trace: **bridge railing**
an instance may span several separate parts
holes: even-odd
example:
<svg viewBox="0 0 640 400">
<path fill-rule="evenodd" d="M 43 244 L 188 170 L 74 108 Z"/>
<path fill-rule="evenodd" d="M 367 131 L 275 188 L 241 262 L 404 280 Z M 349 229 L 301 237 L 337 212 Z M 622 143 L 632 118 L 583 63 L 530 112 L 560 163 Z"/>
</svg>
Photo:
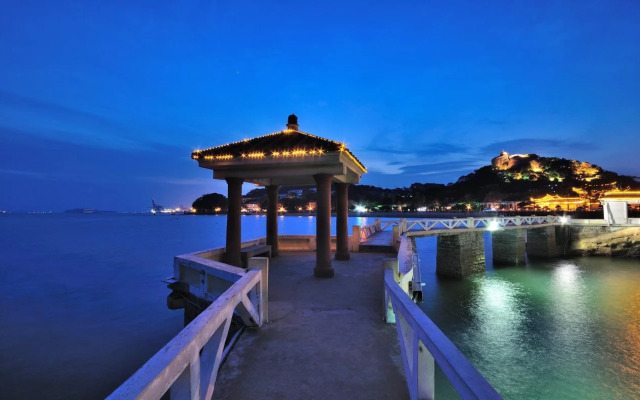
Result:
<svg viewBox="0 0 640 400">
<path fill-rule="evenodd" d="M 435 395 L 435 362 L 439 366 L 446 377 L 460 396 L 464 399 L 503 399 L 500 395 L 455 346 L 411 299 L 401 285 L 401 275 L 399 263 L 405 262 L 399 255 L 399 259 L 385 259 L 384 282 L 384 299 L 385 321 L 396 324 L 406 378 L 411 399 L 433 399 Z"/>
<path fill-rule="evenodd" d="M 484 230 L 494 230 L 511 227 L 529 226 L 562 223 L 569 223 L 571 220 L 558 216 L 549 215 L 547 216 L 527 216 L 468 218 L 428 219 L 402 219 L 381 221 L 377 218 L 374 223 L 353 227 L 354 237 L 359 237 L 359 242 L 364 242 L 377 232 L 380 232 L 391 227 L 393 232 L 392 237 L 392 244 L 397 250 L 399 237 L 407 233 L 411 236 L 420 234 L 420 232 L 427 232 L 437 230 L 477 229 Z M 351 248 L 355 251 L 358 251 L 358 243 L 354 243 Z"/>
<path fill-rule="evenodd" d="M 218 370 L 222 360 L 225 343 L 234 313 L 238 314 L 246 325 L 258 327 L 268 320 L 267 308 L 268 296 L 268 258 L 254 258 L 250 260 L 248 271 L 210 260 L 203 259 L 193 255 L 176 257 L 174 269 L 177 265 L 176 283 L 188 284 L 191 289 L 200 289 L 207 292 L 219 285 L 221 279 L 233 282 L 229 287 L 175 337 L 150 359 L 133 375 L 111 394 L 107 399 L 159 399 L 169 390 L 171 399 L 211 399 L 214 389 Z"/>
<path fill-rule="evenodd" d="M 359 226 L 360 238 L 360 242 L 365 241 L 376 232 L 380 232 L 399 224 L 401 220 L 386 220 L 382 221 L 376 218 L 373 223 Z"/>
<path fill-rule="evenodd" d="M 528 226 L 549 224 L 562 223 L 564 217 L 551 216 L 519 216 L 507 217 L 463 218 L 407 220 L 404 223 L 406 227 L 401 233 L 427 231 L 440 229 L 443 230 L 468 229 L 498 229 L 508 227 Z"/>
</svg>

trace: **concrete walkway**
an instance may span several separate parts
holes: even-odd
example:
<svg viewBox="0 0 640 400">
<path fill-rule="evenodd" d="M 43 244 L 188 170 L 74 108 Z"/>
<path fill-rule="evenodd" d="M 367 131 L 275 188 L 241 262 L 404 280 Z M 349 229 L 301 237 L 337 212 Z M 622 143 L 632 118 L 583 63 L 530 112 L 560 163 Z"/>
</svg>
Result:
<svg viewBox="0 0 640 400">
<path fill-rule="evenodd" d="M 373 253 L 384 251 L 391 252 L 393 251 L 392 242 L 393 235 L 391 230 L 386 231 L 381 231 L 373 233 L 371 236 L 364 241 L 360 243 L 360 251 L 363 252 L 375 252 Z"/>
<path fill-rule="evenodd" d="M 368 253 L 352 253 L 350 261 L 333 261 L 335 276 L 329 279 L 314 278 L 315 253 L 283 253 L 271 262 L 269 280 L 269 323 L 257 330 L 246 330 L 220 370 L 214 393 L 214 399 L 401 399 L 408 397 L 395 325 L 386 325 L 382 319 L 382 254 Z"/>
</svg>

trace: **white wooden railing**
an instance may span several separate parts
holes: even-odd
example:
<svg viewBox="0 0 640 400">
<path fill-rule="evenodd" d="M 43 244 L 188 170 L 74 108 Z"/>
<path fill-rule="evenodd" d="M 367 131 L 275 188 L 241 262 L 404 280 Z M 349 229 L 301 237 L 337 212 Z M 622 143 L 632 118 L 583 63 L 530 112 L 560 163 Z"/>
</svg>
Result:
<svg viewBox="0 0 640 400">
<path fill-rule="evenodd" d="M 399 224 L 402 220 L 386 220 L 382 221 L 376 218 L 373 223 L 365 225 L 360 226 L 359 229 L 360 237 L 360 241 L 364 241 L 377 232 L 383 231 L 390 227 L 392 227 Z"/>
<path fill-rule="evenodd" d="M 428 231 L 438 229 L 444 229 L 448 230 L 459 229 L 498 229 L 507 227 L 530 226 L 562 223 L 568 221 L 562 219 L 563 217 L 548 215 L 550 216 L 522 216 L 504 217 L 464 218 L 440 219 L 403 220 L 401 234 L 412 231 Z"/>
<path fill-rule="evenodd" d="M 384 314 L 386 322 L 396 324 L 407 383 L 411 399 L 435 399 L 435 362 L 439 366 L 446 377 L 462 399 L 502 399 L 500 395 L 454 345 L 412 300 L 403 286 L 403 263 L 410 262 L 399 252 L 398 259 L 385 259 L 384 264 Z M 403 237 L 401 247 L 405 247 L 407 238 Z"/>
<path fill-rule="evenodd" d="M 398 240 L 399 236 L 408 233 L 415 235 L 417 233 L 438 230 L 473 229 L 490 230 L 511 227 L 569 223 L 574 222 L 567 218 L 558 216 L 528 216 L 467 218 L 433 219 L 408 219 L 389 220 L 381 221 L 377 219 L 373 223 L 359 227 L 360 242 L 365 241 L 374 234 L 385 230 L 390 227 L 394 232 L 394 243 Z"/>
<path fill-rule="evenodd" d="M 259 327 L 268 320 L 268 258 L 255 257 L 249 260 L 249 269 L 245 270 L 193 255 L 177 256 L 174 264 L 175 282 L 189 286 L 190 291 L 206 298 L 210 296 L 216 297 L 213 303 L 199 315 L 123 384 L 110 395 L 107 399 L 160 399 L 168 390 L 172 399 L 211 399 L 218 371 L 222 360 L 225 342 L 234 312 L 241 317 L 244 323 L 249 326 Z M 218 296 L 214 293 L 222 287 L 226 289 Z"/>
</svg>

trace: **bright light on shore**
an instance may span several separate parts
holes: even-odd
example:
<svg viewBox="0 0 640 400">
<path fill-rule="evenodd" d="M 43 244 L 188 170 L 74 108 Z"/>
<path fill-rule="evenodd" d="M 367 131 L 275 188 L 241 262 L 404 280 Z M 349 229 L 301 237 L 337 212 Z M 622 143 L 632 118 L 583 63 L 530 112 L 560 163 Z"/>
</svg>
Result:
<svg viewBox="0 0 640 400">
<path fill-rule="evenodd" d="M 356 205 L 355 207 L 355 211 L 360 213 L 369 211 L 364 206 L 360 205 Z"/>
<path fill-rule="evenodd" d="M 487 227 L 488 231 L 497 231 L 499 228 L 500 230 L 500 224 L 498 220 L 491 220 L 488 225 Z"/>
<path fill-rule="evenodd" d="M 562 224 L 566 224 L 569 220 L 570 218 L 567 216 L 563 216 L 559 218 L 559 219 L 561 223 Z"/>
</svg>

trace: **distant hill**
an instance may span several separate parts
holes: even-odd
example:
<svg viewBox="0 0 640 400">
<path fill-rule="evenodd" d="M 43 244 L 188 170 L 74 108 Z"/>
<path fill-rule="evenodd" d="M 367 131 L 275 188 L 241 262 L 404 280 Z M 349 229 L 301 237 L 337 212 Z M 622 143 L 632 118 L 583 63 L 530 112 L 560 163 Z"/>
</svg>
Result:
<svg viewBox="0 0 640 400">
<path fill-rule="evenodd" d="M 483 167 L 468 175 L 460 177 L 455 186 L 456 191 L 459 195 L 463 192 L 472 194 L 479 201 L 482 197 L 484 201 L 505 200 L 522 200 L 547 194 L 556 194 L 564 196 L 575 196 L 581 193 L 593 198 L 597 198 L 606 191 L 617 188 L 622 190 L 635 188 L 639 188 L 640 184 L 631 176 L 620 175 L 614 172 L 607 171 L 596 165 L 580 161 L 554 157 L 544 157 L 534 154 L 519 154 L 511 155 L 504 151 L 500 155 L 492 159 L 490 166 Z"/>
<path fill-rule="evenodd" d="M 78 208 L 74 209 L 64 210 L 65 213 L 84 214 L 106 213 L 115 213 L 115 211 L 103 210 L 99 210 L 88 208 Z"/>
<path fill-rule="evenodd" d="M 354 185 L 354 194 L 365 192 L 368 199 L 404 198 L 409 211 L 424 206 L 431 208 L 454 203 L 506 201 L 526 201 L 533 197 L 541 197 L 547 194 L 554 194 L 566 197 L 579 196 L 594 199 L 599 198 L 604 192 L 615 189 L 625 190 L 630 189 L 640 189 L 640 183 L 636 178 L 607 171 L 596 165 L 586 162 L 554 157 L 544 157 L 534 154 L 510 154 L 504 151 L 499 155 L 491 160 L 491 164 L 480 168 L 469 174 L 460 177 L 455 183 L 446 185 L 423 183 L 414 183 L 408 188 L 385 189 L 359 185 Z"/>
</svg>

